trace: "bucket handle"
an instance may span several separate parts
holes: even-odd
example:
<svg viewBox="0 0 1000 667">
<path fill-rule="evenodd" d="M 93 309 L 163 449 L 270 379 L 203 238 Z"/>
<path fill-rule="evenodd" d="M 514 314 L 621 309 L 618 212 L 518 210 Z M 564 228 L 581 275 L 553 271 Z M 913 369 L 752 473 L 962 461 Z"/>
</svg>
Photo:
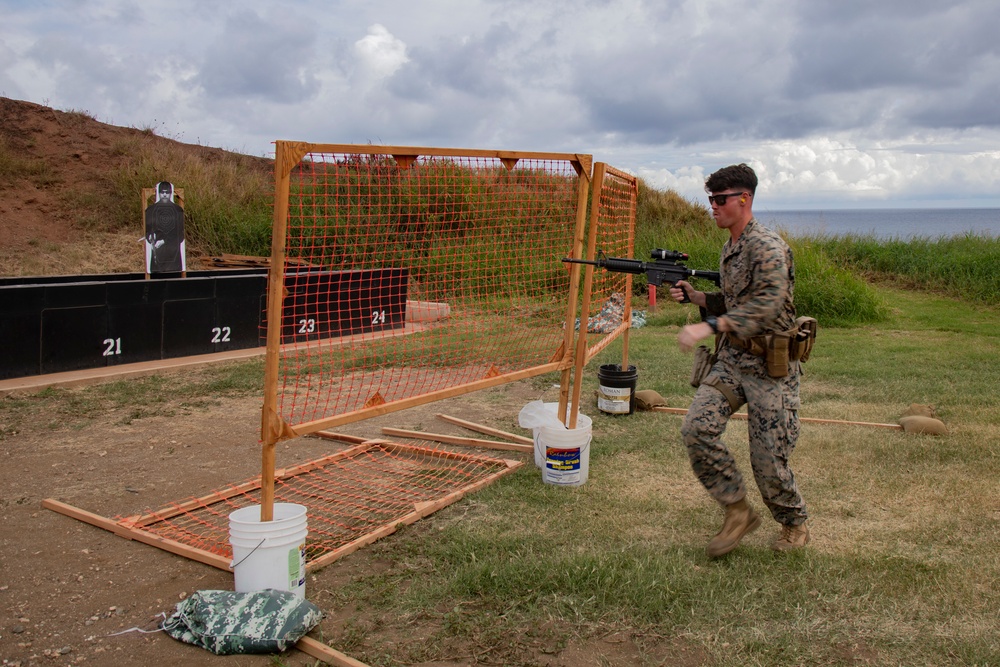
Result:
<svg viewBox="0 0 1000 667">
<path fill-rule="evenodd" d="M 267 539 L 265 536 L 252 550 L 237 563 L 231 563 L 229 567 L 230 569 L 235 570 L 236 567 L 246 561 L 256 550 L 262 546 Z"/>
</svg>

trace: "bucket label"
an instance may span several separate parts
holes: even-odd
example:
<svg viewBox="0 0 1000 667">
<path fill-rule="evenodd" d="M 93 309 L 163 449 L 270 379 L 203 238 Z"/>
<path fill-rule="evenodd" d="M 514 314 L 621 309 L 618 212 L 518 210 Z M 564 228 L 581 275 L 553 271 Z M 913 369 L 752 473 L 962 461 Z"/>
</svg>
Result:
<svg viewBox="0 0 1000 667">
<path fill-rule="evenodd" d="M 289 590 L 293 590 L 305 584 L 305 568 L 303 567 L 305 560 L 305 542 L 288 551 L 288 574 Z"/>
<path fill-rule="evenodd" d="M 631 393 L 632 389 L 628 387 L 620 388 L 600 386 L 598 394 L 598 407 L 602 412 L 616 414 L 626 414 L 630 411 Z"/>
<path fill-rule="evenodd" d="M 580 470 L 581 462 L 581 452 L 580 448 L 566 449 L 546 448 L 546 465 L 549 470 L 564 472 L 572 472 Z"/>
</svg>

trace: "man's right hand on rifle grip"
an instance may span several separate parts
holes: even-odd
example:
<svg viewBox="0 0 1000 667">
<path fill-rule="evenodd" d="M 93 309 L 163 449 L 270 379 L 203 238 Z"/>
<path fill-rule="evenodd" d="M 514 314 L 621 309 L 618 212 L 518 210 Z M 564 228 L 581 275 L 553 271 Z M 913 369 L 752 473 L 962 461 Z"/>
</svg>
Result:
<svg viewBox="0 0 1000 667">
<path fill-rule="evenodd" d="M 690 284 L 685 281 L 681 280 L 675 283 L 671 286 L 669 291 L 671 298 L 672 298 L 679 303 L 690 303 L 691 301 L 688 294 L 688 290 L 694 291 Z"/>
<path fill-rule="evenodd" d="M 705 303 L 704 293 L 696 290 L 686 281 L 680 280 L 672 286 L 669 291 L 671 298 L 680 303 L 692 303 L 704 307 Z"/>
</svg>

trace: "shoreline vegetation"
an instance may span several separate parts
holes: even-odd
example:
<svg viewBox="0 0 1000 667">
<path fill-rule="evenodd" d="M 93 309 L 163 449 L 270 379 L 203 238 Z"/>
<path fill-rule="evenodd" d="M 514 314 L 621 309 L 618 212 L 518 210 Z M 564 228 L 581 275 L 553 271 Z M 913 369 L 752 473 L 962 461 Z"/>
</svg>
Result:
<svg viewBox="0 0 1000 667">
<path fill-rule="evenodd" d="M 889 307 L 878 294 L 875 285 L 884 285 L 967 300 L 980 306 L 996 307 L 1000 302 L 1000 238 L 970 233 L 944 238 L 881 239 L 871 235 L 850 234 L 834 236 L 820 234 L 792 235 L 784 234 L 793 251 L 796 263 L 796 302 L 800 314 L 813 316 L 828 326 L 857 326 L 885 321 Z M 636 247 L 636 257 L 645 257 L 654 246 L 686 251 L 691 257 L 690 266 L 697 269 L 717 270 L 718 253 L 727 236 L 716 228 L 706 207 L 684 200 L 674 193 L 640 186 Z"/>
<path fill-rule="evenodd" d="M 972 234 L 936 239 L 917 237 L 910 240 L 880 239 L 870 234 L 841 236 L 797 235 L 786 237 L 796 256 L 796 300 L 801 314 L 815 317 L 827 326 L 857 326 L 885 321 L 887 306 L 872 285 L 878 283 L 969 300 L 984 307 L 1000 306 L 1000 273 L 993 268 L 1000 265 L 1000 238 Z M 209 170 L 168 152 L 153 155 L 140 150 L 139 159 L 124 166 L 113 178 L 118 199 L 135 201 L 125 195 L 156 179 L 155 174 L 167 174 L 177 182 L 194 183 L 187 188 L 200 196 L 189 198 L 187 230 L 194 244 L 207 254 L 267 255 L 270 247 L 270 201 L 260 193 L 271 191 L 270 174 L 248 171 L 243 162 L 215 162 Z M 718 253 L 727 236 L 716 228 L 708 208 L 670 191 L 653 188 L 640 179 L 636 224 L 635 257 L 644 260 L 653 248 L 670 248 L 689 253 L 691 268 L 717 270 Z M 645 290 L 644 278 L 633 281 L 637 295 Z M 122 220 L 134 220 L 140 212 L 128 210 Z M 448 188 L 447 196 L 452 199 L 463 189 Z M 461 203 L 452 202 L 454 209 L 463 210 Z"/>
</svg>

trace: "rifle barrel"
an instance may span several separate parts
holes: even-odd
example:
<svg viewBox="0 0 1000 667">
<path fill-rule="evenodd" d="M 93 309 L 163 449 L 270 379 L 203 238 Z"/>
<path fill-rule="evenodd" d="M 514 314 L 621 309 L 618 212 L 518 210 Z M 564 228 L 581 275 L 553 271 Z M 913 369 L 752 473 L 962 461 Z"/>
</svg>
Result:
<svg viewBox="0 0 1000 667">
<path fill-rule="evenodd" d="M 720 284 L 721 279 L 719 272 L 689 269 L 682 264 L 665 260 L 651 262 L 647 262 L 631 259 L 601 256 L 598 260 L 590 260 L 571 258 L 563 258 L 562 262 L 596 266 L 613 272 L 635 274 L 668 272 L 678 278 L 682 276 L 702 278 Z"/>
</svg>

